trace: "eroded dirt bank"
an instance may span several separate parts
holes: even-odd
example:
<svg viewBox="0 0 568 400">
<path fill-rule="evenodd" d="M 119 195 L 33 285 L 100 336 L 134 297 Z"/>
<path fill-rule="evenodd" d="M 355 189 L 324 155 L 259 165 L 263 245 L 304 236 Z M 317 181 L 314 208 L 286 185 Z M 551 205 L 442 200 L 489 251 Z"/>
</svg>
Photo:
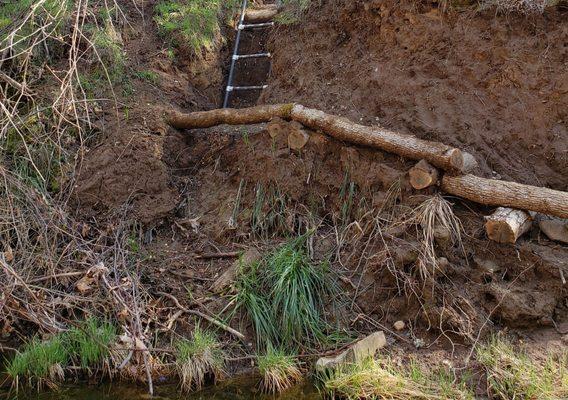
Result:
<svg viewBox="0 0 568 400">
<path fill-rule="evenodd" d="M 270 51 L 274 53 L 273 73 L 269 89 L 262 99 L 266 102 L 283 102 L 292 100 L 368 123 L 378 123 L 398 130 L 461 147 L 475 154 L 482 162 L 484 173 L 530 184 L 549 186 L 561 190 L 567 190 L 568 148 L 568 30 L 566 11 L 552 10 L 543 16 L 496 15 L 494 9 L 483 12 L 443 12 L 435 2 L 393 1 L 331 1 L 312 7 L 300 24 L 280 28 L 272 37 Z"/>
</svg>

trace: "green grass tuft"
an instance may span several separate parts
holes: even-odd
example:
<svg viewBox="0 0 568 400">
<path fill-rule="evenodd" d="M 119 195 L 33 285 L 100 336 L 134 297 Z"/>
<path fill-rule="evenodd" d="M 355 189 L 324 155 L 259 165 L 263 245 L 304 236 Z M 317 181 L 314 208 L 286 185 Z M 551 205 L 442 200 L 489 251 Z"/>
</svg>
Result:
<svg viewBox="0 0 568 400">
<path fill-rule="evenodd" d="M 110 353 L 110 346 L 115 342 L 117 333 L 115 327 L 111 324 L 107 322 L 102 322 L 94 318 L 89 318 L 67 332 L 67 339 L 72 353 L 78 360 L 81 367 L 86 368 L 95 366 L 99 366 L 106 360 Z"/>
<path fill-rule="evenodd" d="M 262 355 L 258 356 L 258 365 L 259 371 L 262 376 L 262 387 L 264 391 L 275 394 L 284 391 L 302 379 L 302 375 L 294 356 L 288 354 L 283 350 L 275 349 L 271 346 L 268 346 L 266 353 Z"/>
<path fill-rule="evenodd" d="M 69 348 L 66 346 L 64 335 L 59 334 L 46 341 L 42 341 L 37 337 L 23 347 L 8 364 L 6 370 L 7 374 L 13 379 L 17 386 L 19 381 L 24 380 L 31 386 L 36 385 L 40 387 L 44 385 L 53 386 L 64 378 L 63 369 L 68 363 L 70 358 Z"/>
<path fill-rule="evenodd" d="M 545 400 L 568 399 L 568 353 L 557 355 L 549 354 L 540 359 L 531 356 L 523 349 L 513 345 L 509 340 L 494 336 L 489 342 L 477 349 L 477 360 L 482 364 L 486 371 L 489 391 L 494 399 L 508 399 L 529 400 L 534 399 Z"/>
<path fill-rule="evenodd" d="M 184 339 L 175 343 L 176 355 L 176 368 L 180 377 L 182 389 L 185 391 L 198 390 L 202 388 L 206 377 L 209 376 L 215 380 L 222 376 L 225 359 L 225 355 L 215 335 L 210 332 L 202 330 L 198 325 L 194 331 L 191 340 Z"/>
<path fill-rule="evenodd" d="M 336 286 L 328 273 L 329 263 L 313 263 L 310 259 L 306 246 L 307 234 L 292 240 L 278 248 L 258 263 L 242 267 L 237 281 L 236 308 L 244 308 L 254 326 L 259 347 L 266 348 L 273 344 L 289 349 L 304 348 L 326 342 L 329 327 L 323 316 L 324 302 L 336 292 Z"/>
<path fill-rule="evenodd" d="M 275 20 L 279 23 L 284 25 L 288 25 L 298 23 L 303 13 L 309 8 L 311 4 L 311 0 L 282 0 L 283 11 L 279 13 Z"/>
</svg>

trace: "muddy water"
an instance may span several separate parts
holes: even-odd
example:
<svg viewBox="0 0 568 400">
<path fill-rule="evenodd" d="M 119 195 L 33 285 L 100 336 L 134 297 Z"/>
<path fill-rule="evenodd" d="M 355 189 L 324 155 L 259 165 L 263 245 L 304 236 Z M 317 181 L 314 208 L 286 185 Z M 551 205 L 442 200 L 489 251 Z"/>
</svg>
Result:
<svg viewBox="0 0 568 400">
<path fill-rule="evenodd" d="M 201 391 L 191 394 L 181 394 L 176 385 L 158 385 L 155 389 L 155 396 L 151 399 L 172 400 L 269 400 L 321 400 L 321 396 L 314 387 L 308 384 L 295 387 L 279 396 L 264 395 L 258 391 L 258 379 L 246 377 L 226 381 L 218 385 L 209 387 Z M 0 399 L 29 400 L 143 400 L 150 399 L 145 387 L 119 382 L 94 386 L 79 385 L 62 387 L 58 392 L 28 393 L 21 393 L 16 397 L 4 397 L 0 391 Z"/>
</svg>

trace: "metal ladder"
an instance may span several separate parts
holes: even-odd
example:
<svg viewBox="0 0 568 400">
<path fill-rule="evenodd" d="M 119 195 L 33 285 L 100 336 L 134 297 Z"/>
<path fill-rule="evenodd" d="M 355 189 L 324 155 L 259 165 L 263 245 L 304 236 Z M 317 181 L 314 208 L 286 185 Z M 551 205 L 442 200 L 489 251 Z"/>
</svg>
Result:
<svg viewBox="0 0 568 400">
<path fill-rule="evenodd" d="M 266 53 L 246 54 L 242 55 L 238 54 L 239 47 L 242 31 L 246 29 L 264 28 L 274 26 L 274 22 L 269 22 L 249 24 L 245 24 L 245 17 L 248 1 L 249 0 L 243 0 L 239 22 L 237 28 L 237 32 L 234 49 L 232 57 L 228 80 L 225 93 L 223 108 L 227 108 L 230 100 L 231 93 L 236 90 L 262 90 L 267 88 L 267 85 L 247 86 L 233 86 L 234 74 L 237 60 L 256 58 L 271 57 L 271 53 Z"/>
</svg>

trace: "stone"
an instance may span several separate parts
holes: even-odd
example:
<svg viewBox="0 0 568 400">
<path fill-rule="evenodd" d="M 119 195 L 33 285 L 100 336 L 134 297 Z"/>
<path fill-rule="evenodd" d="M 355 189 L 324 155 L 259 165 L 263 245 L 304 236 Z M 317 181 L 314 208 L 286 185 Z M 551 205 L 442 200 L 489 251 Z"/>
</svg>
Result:
<svg viewBox="0 0 568 400">
<path fill-rule="evenodd" d="M 557 219 L 539 219 L 539 228 L 549 239 L 565 243 L 568 243 L 568 222 L 565 220 Z"/>
<path fill-rule="evenodd" d="M 405 327 L 405 322 L 401 320 L 397 320 L 393 325 L 394 329 L 397 331 L 402 331 Z"/>
<path fill-rule="evenodd" d="M 452 237 L 451 232 L 447 227 L 440 225 L 436 225 L 433 229 L 433 235 L 436 242 L 436 243 L 442 247 L 446 247 L 450 244 Z"/>
<path fill-rule="evenodd" d="M 288 145 L 290 149 L 298 151 L 302 149 L 308 142 L 310 138 L 310 135 L 299 122 L 294 121 L 289 124 L 290 130 L 288 134 Z"/>
<path fill-rule="evenodd" d="M 316 370 L 322 372 L 328 369 L 336 368 L 343 365 L 352 364 L 359 364 L 367 358 L 372 357 L 377 353 L 377 351 L 387 345 L 386 338 L 383 331 L 377 331 L 353 344 L 345 351 L 334 357 L 323 357 L 317 360 L 316 365 Z"/>
<path fill-rule="evenodd" d="M 260 259 L 261 255 L 256 248 L 250 248 L 245 251 L 245 253 L 237 260 L 220 276 L 215 281 L 210 287 L 210 291 L 217 293 L 221 292 L 233 284 L 236 279 L 238 271 L 241 265 L 250 264 Z"/>
</svg>

